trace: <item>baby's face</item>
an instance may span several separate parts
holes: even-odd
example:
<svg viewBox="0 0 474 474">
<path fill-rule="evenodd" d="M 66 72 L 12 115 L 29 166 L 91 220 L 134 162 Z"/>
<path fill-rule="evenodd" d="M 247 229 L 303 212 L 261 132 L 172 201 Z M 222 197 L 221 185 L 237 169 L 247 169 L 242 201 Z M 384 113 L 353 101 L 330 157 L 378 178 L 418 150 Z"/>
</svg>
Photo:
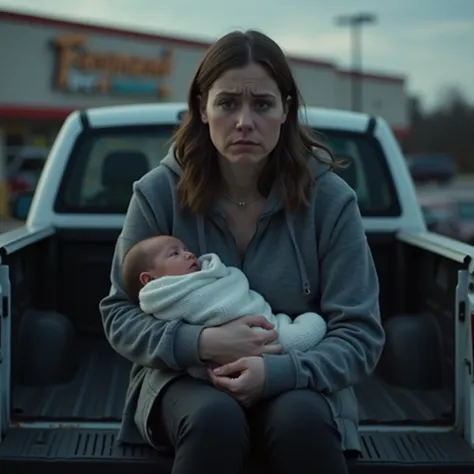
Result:
<svg viewBox="0 0 474 474">
<path fill-rule="evenodd" d="M 183 243 L 177 238 L 169 236 L 159 236 L 150 244 L 154 246 L 151 250 L 152 258 L 148 272 L 153 278 L 158 278 L 162 276 L 183 275 L 195 272 L 200 270 L 199 262 L 193 253 L 189 251 Z"/>
</svg>

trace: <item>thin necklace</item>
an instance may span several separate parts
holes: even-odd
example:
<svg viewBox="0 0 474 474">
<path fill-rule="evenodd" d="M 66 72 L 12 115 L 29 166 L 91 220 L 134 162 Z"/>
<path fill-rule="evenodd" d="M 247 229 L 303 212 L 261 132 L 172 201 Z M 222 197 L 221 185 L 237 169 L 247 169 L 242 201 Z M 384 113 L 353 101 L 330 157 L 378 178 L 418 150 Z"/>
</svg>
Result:
<svg viewBox="0 0 474 474">
<path fill-rule="evenodd" d="M 224 194 L 224 197 L 230 202 L 238 206 L 239 207 L 244 207 L 258 200 L 259 196 L 257 195 L 252 199 L 248 201 L 236 201 L 232 199 L 226 194 Z"/>
</svg>

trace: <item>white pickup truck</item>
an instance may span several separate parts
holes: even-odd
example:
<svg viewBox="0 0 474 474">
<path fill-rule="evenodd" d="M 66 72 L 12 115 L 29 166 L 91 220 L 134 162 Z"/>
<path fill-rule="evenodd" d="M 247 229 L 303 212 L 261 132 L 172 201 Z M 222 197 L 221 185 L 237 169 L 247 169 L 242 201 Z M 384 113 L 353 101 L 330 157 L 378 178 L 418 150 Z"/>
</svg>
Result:
<svg viewBox="0 0 474 474">
<path fill-rule="evenodd" d="M 52 148 L 33 198 L 28 193 L 18 198 L 14 214 L 20 218 L 28 215 L 25 226 L 0 235 L 1 352 L 0 367 L 0 473 L 16 472 L 22 467 L 50 472 L 121 472 L 169 474 L 173 460 L 145 447 L 124 447 L 115 445 L 131 363 L 111 349 L 105 339 L 97 303 L 109 290 L 109 273 L 114 246 L 122 226 L 133 182 L 159 163 L 168 148 L 172 134 L 186 110 L 186 104 L 155 104 L 99 108 L 74 112 L 67 118 Z M 394 137 L 384 119 L 354 113 L 309 108 L 301 111 L 303 120 L 339 155 L 352 163 L 340 172 L 358 194 L 359 204 L 380 279 L 380 306 L 388 341 L 375 373 L 357 385 L 363 455 L 350 463 L 351 473 L 374 472 L 474 472 L 474 378 L 473 373 L 474 247 L 427 231 L 409 172 Z"/>
</svg>

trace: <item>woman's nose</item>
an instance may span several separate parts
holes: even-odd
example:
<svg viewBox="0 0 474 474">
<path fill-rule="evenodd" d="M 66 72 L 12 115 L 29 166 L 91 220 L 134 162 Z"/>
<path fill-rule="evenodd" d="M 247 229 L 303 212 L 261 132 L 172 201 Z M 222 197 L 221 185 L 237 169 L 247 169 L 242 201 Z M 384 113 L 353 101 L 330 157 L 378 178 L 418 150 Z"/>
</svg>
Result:
<svg viewBox="0 0 474 474">
<path fill-rule="evenodd" d="M 241 107 L 239 112 L 236 125 L 238 130 L 242 131 L 246 131 L 253 130 L 254 126 L 254 123 L 251 108 L 245 105 Z"/>
</svg>

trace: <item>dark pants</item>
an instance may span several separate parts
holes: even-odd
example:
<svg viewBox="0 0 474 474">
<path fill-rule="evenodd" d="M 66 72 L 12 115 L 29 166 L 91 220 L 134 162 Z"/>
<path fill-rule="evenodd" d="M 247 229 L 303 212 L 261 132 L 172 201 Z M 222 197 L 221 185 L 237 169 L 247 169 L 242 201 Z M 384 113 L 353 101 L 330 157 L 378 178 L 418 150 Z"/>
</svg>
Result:
<svg viewBox="0 0 474 474">
<path fill-rule="evenodd" d="M 164 435 L 176 452 L 172 474 L 210 474 L 215 473 L 242 474 L 251 453 L 264 460 L 271 469 L 272 474 L 315 474 L 320 473 L 347 474 L 346 461 L 340 445 L 340 438 L 327 404 L 322 396 L 309 390 L 291 391 L 257 405 L 245 411 L 235 399 L 206 382 L 188 377 L 183 377 L 172 382 L 158 401 L 150 421 L 152 431 Z"/>
</svg>

